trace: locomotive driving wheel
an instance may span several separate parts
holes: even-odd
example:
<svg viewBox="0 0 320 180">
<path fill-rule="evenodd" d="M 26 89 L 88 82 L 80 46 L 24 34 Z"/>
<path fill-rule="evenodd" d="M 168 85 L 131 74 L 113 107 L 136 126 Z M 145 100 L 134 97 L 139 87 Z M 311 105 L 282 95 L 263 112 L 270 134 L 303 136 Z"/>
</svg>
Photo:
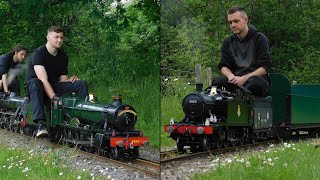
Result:
<svg viewBox="0 0 320 180">
<path fill-rule="evenodd" d="M 177 142 L 176 140 L 178 152 L 183 152 L 184 150 L 185 143 L 184 140 L 179 137 L 178 139 L 177 137 Z"/>
<path fill-rule="evenodd" d="M 11 126 L 11 130 L 14 132 L 18 133 L 19 132 L 19 128 L 18 124 L 14 124 Z"/>
<path fill-rule="evenodd" d="M 203 151 L 204 151 L 208 150 L 209 146 L 208 145 L 208 141 L 206 136 L 202 139 L 201 143 L 201 147 Z"/>
<path fill-rule="evenodd" d="M 110 158 L 115 160 L 119 159 L 119 151 L 117 147 L 113 147 L 115 148 L 111 148 L 110 157 Z"/>
<path fill-rule="evenodd" d="M 217 142 L 216 145 L 217 149 L 221 149 L 223 144 L 223 142 Z"/>
<path fill-rule="evenodd" d="M 232 141 L 230 141 L 231 146 L 234 147 L 237 145 L 238 141 L 236 140 Z"/>
</svg>

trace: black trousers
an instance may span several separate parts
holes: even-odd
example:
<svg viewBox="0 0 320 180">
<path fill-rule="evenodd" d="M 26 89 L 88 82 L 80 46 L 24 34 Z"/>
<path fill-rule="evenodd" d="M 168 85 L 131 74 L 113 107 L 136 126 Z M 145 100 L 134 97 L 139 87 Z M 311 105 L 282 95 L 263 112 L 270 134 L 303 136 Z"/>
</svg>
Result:
<svg viewBox="0 0 320 180">
<path fill-rule="evenodd" d="M 19 81 L 16 77 L 10 84 L 8 87 L 8 89 L 10 92 L 14 92 L 18 95 L 20 95 L 20 86 Z M 0 91 L 0 92 L 4 92 L 4 91 L 3 87 Z"/>
<path fill-rule="evenodd" d="M 264 78 L 260 76 L 253 76 L 249 78 L 243 86 L 251 91 L 253 95 L 263 97 L 267 96 L 269 93 L 269 82 Z M 228 78 L 225 76 L 219 76 L 213 81 L 213 85 L 219 83 L 226 83 L 228 82 Z"/>
<path fill-rule="evenodd" d="M 32 105 L 33 116 L 32 120 L 36 123 L 40 120 L 45 120 L 44 105 L 44 101 L 48 106 L 50 103 L 50 98 L 46 95 L 42 81 L 37 78 L 34 78 L 29 81 L 26 86 L 27 95 L 30 97 L 30 101 Z M 65 82 L 52 84 L 51 85 L 55 93 L 60 96 L 66 93 L 69 93 L 74 92 L 83 97 L 89 96 L 88 95 L 88 91 L 87 86 L 85 82 L 81 80 L 77 81 L 73 83 L 69 82 Z"/>
</svg>

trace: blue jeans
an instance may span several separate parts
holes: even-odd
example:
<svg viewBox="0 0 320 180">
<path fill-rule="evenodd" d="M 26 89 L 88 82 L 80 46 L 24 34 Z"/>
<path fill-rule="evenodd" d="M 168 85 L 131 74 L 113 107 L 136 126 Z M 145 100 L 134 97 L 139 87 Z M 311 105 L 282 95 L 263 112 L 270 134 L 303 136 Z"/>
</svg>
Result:
<svg viewBox="0 0 320 180">
<path fill-rule="evenodd" d="M 33 117 L 33 122 L 38 123 L 39 120 L 45 120 L 44 106 L 44 102 L 50 102 L 50 98 L 46 95 L 42 81 L 37 78 L 35 78 L 30 80 L 27 84 L 26 88 L 27 94 L 30 98 L 30 101 L 32 105 Z M 60 96 L 67 93 L 71 93 L 74 92 L 80 96 L 84 97 L 88 96 L 88 91 L 87 86 L 85 82 L 81 80 L 77 81 L 73 82 L 75 83 L 68 82 L 64 82 L 52 84 L 51 85 L 56 95 Z"/>
</svg>

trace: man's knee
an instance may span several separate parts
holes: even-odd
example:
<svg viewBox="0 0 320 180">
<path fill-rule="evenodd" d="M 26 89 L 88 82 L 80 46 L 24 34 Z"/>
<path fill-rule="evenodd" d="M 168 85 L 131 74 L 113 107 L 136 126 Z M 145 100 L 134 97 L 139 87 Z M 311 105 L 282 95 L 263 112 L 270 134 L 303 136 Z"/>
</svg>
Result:
<svg viewBox="0 0 320 180">
<path fill-rule="evenodd" d="M 79 80 L 74 82 L 75 86 L 79 89 L 85 89 L 83 88 L 87 89 L 87 85 L 83 80 Z"/>
<path fill-rule="evenodd" d="M 255 95 L 263 97 L 267 95 L 268 94 L 269 86 L 269 85 L 265 79 L 260 76 L 251 76 L 247 81 L 245 85 L 245 87 L 252 91 L 253 95 Z"/>
<path fill-rule="evenodd" d="M 227 77 L 223 76 L 219 76 L 217 77 L 213 80 L 212 85 L 222 83 L 228 83 L 228 81 Z"/>
<path fill-rule="evenodd" d="M 78 93 L 82 96 L 88 96 L 88 90 L 86 82 L 81 80 L 76 81 L 74 82 L 75 84 L 75 88 L 77 92 Z"/>
</svg>

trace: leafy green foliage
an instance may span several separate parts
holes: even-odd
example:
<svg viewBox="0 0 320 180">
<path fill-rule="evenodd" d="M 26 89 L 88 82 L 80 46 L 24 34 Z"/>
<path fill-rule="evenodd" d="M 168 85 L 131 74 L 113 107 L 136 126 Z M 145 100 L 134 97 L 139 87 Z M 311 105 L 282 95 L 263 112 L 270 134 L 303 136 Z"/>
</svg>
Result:
<svg viewBox="0 0 320 180">
<path fill-rule="evenodd" d="M 272 1 L 268 0 L 256 1 L 246 1 L 242 0 L 234 1 L 229 1 L 175 0 L 170 1 L 164 0 L 161 5 L 162 23 L 161 35 L 162 39 L 161 44 L 162 49 L 161 54 L 162 58 L 161 67 L 170 67 L 185 70 L 194 70 L 194 64 L 199 63 L 206 67 L 212 67 L 214 75 L 218 74 L 216 67 L 220 59 L 220 50 L 222 40 L 232 34 L 226 22 L 226 13 L 229 8 L 236 5 L 244 7 L 249 15 L 250 23 L 269 38 L 272 50 L 273 72 L 279 72 L 293 79 L 299 79 L 301 83 L 320 83 L 319 79 L 313 78 L 316 75 L 309 69 L 304 68 L 303 75 L 297 69 L 302 68 L 306 65 L 315 65 L 316 69 L 320 68 L 318 62 L 320 57 L 318 51 L 320 47 L 320 32 L 319 23 L 320 17 L 319 15 L 320 1 Z"/>
<path fill-rule="evenodd" d="M 0 1 L 0 14 L 2 18 L 0 19 L 2 36 L 0 38 L 1 43 L 0 50 L 1 53 L 6 53 L 17 43 L 21 43 L 27 46 L 31 51 L 36 48 L 46 43 L 46 32 L 48 28 L 53 25 L 61 26 L 64 30 L 65 38 L 63 48 L 69 58 L 69 75 L 77 75 L 88 83 L 89 88 L 89 92 L 98 95 L 98 100 L 106 102 L 112 102 L 111 96 L 117 94 L 121 94 L 124 98 L 123 102 L 132 104 L 139 113 L 138 126 L 145 131 L 147 136 L 151 133 L 155 134 L 155 130 L 151 131 L 147 129 L 151 124 L 159 127 L 159 98 L 160 90 L 159 86 L 160 82 L 159 78 L 160 54 L 159 37 L 159 11 L 160 7 L 158 2 L 147 0 L 134 0 L 127 4 L 123 4 L 119 2 L 116 4 L 112 1 L 95 1 L 91 0 L 87 1 L 66 0 L 31 0 L 11 1 Z M 159 141 L 155 135 L 150 141 L 153 147 L 159 146 Z"/>
</svg>

